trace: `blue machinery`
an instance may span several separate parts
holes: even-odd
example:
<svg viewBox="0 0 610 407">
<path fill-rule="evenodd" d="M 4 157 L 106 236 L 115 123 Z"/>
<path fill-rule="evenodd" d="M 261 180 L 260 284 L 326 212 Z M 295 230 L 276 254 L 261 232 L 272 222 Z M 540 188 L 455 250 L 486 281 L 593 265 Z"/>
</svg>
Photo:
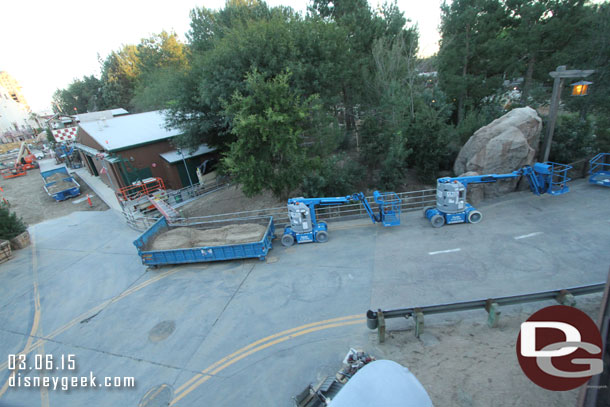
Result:
<svg viewBox="0 0 610 407">
<path fill-rule="evenodd" d="M 284 246 L 292 246 L 295 242 L 300 243 L 318 242 L 323 243 L 328 241 L 327 223 L 316 220 L 315 206 L 326 206 L 343 204 L 354 201 L 360 201 L 374 224 L 380 222 L 385 226 L 393 226 L 400 225 L 401 200 L 396 193 L 392 192 L 381 193 L 375 190 L 374 199 L 379 207 L 379 213 L 375 215 L 366 198 L 362 192 L 342 197 L 312 198 L 292 198 L 288 200 L 288 211 L 290 226 L 286 226 L 281 241 Z"/>
<path fill-rule="evenodd" d="M 610 186 L 610 153 L 602 153 L 598 154 L 590 160 L 590 168 L 589 172 L 591 175 L 589 179 L 589 183 L 605 186 Z"/>
<path fill-rule="evenodd" d="M 472 183 L 491 183 L 503 179 L 513 179 L 526 175 L 531 191 L 538 196 L 547 193 L 553 195 L 559 195 L 569 191 L 567 173 L 571 166 L 548 162 L 544 163 L 535 163 L 533 167 L 527 166 L 507 174 L 494 174 L 475 176 L 452 177 L 438 178 L 437 183 L 437 206 L 424 208 L 424 216 L 429 219 L 433 227 L 441 227 L 445 224 L 468 223 L 479 223 L 482 219 L 482 213 L 466 202 L 467 184 Z"/>
</svg>

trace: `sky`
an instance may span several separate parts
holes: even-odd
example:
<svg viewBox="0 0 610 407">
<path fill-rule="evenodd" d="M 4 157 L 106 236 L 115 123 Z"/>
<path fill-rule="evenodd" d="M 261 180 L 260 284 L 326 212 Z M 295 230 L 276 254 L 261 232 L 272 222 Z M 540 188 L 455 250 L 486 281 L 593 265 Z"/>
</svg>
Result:
<svg viewBox="0 0 610 407">
<path fill-rule="evenodd" d="M 117 50 L 123 45 L 139 43 L 142 38 L 146 38 L 163 30 L 176 32 L 182 39 L 189 28 L 189 11 L 196 7 L 218 9 L 224 6 L 226 0 L 175 0 L 158 2 L 147 0 L 106 0 L 102 2 L 63 0 L 16 0 L 3 2 L 0 17 L 0 71 L 8 71 L 22 86 L 24 95 L 34 112 L 50 108 L 51 97 L 55 90 L 65 87 L 75 79 L 88 75 L 100 76 L 100 65 L 99 58 L 104 59 L 112 50 Z M 413 23 L 417 23 L 420 34 L 420 55 L 428 56 L 435 53 L 438 48 L 441 0 L 397 0 L 398 6 Z M 270 6 L 285 5 L 304 12 L 309 0 L 266 0 Z M 373 9 L 378 5 L 378 0 L 368 0 Z"/>
</svg>

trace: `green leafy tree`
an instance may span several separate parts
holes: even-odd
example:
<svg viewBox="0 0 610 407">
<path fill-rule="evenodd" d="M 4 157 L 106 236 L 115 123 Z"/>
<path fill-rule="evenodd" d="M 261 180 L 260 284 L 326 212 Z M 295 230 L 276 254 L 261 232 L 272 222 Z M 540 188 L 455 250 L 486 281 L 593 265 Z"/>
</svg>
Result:
<svg viewBox="0 0 610 407">
<path fill-rule="evenodd" d="M 161 68 L 152 72 L 145 74 L 136 88 L 130 104 L 135 112 L 139 112 L 168 109 L 172 107 L 180 96 L 181 81 L 185 78 L 186 70 L 180 70 L 173 68 Z"/>
<path fill-rule="evenodd" d="M 304 176 L 308 173 L 310 165 L 306 147 L 304 143 L 309 126 L 308 119 L 319 106 L 314 95 L 304 100 L 291 89 L 289 84 L 290 74 L 281 74 L 267 80 L 263 74 L 253 71 L 247 75 L 245 93 L 236 92 L 226 106 L 226 111 L 233 121 L 232 132 L 237 138 L 222 161 L 226 169 L 243 188 L 245 194 L 250 195 L 259 193 L 265 189 L 269 189 L 279 198 L 287 198 L 290 192 L 300 186 Z"/>
<path fill-rule="evenodd" d="M 506 70 L 515 76 L 524 75 L 524 82 L 522 88 L 522 104 L 526 104 L 535 80 L 549 82 L 548 72 L 554 70 L 556 66 L 567 64 L 574 47 L 583 36 L 586 13 L 584 0 L 503 0 L 508 15 L 507 26 L 507 35 L 511 43 L 511 62 L 506 64 Z"/>
<path fill-rule="evenodd" d="M 269 20 L 273 14 L 285 12 L 291 15 L 290 9 L 280 7 L 271 10 L 264 1 L 252 0 L 228 0 L 224 8 L 217 11 L 203 7 L 191 10 L 190 15 L 190 29 L 187 35 L 191 49 L 194 53 L 204 52 L 213 48 L 215 42 L 223 37 L 230 31 L 236 28 L 245 26 L 254 21 Z"/>
<path fill-rule="evenodd" d="M 17 216 L 14 212 L 9 211 L 9 209 L 3 206 L 0 206 L 0 239 L 9 240 L 19 235 L 27 230 L 27 226 L 22 219 Z"/>
<path fill-rule="evenodd" d="M 196 9 L 191 12 L 191 30 L 188 35 L 190 42 L 190 62 L 191 68 L 181 83 L 178 100 L 171 106 L 168 116 L 168 126 L 180 128 L 183 134 L 179 142 L 184 145 L 196 145 L 203 142 L 225 150 L 235 139 L 230 130 L 230 121 L 224 114 L 223 103 L 231 98 L 235 91 L 244 91 L 246 74 L 253 68 L 268 76 L 277 75 L 287 68 L 287 62 L 292 59 L 291 54 L 294 50 L 291 45 L 291 37 L 288 25 L 289 16 L 297 17 L 292 15 L 289 9 L 281 8 L 269 9 L 264 2 L 252 1 L 228 1 L 224 9 L 217 11 L 202 9 Z"/>
<path fill-rule="evenodd" d="M 456 106 L 456 122 L 459 123 L 464 117 L 467 110 L 477 108 L 480 102 L 486 97 L 494 94 L 501 84 L 505 70 L 506 52 L 511 47 L 506 32 L 508 14 L 499 0 L 455 0 L 450 4 L 444 3 L 441 8 L 441 39 L 438 57 L 439 80 L 443 90 Z"/>
<path fill-rule="evenodd" d="M 402 34 L 393 38 L 383 38 L 376 40 L 373 49 L 373 59 L 376 66 L 370 82 L 372 99 L 370 109 L 364 113 L 365 120 L 362 129 L 362 154 L 369 167 L 379 170 L 377 182 L 386 189 L 395 189 L 404 177 L 404 173 L 409 163 L 408 158 L 413 151 L 407 147 L 407 139 L 405 131 L 411 121 L 415 119 L 414 100 L 414 94 L 419 90 L 415 88 L 417 75 L 415 69 L 417 37 Z"/>
<path fill-rule="evenodd" d="M 102 85 L 102 97 L 105 108 L 123 108 L 128 107 L 133 96 L 134 92 L 140 72 L 140 64 L 136 45 L 127 45 L 122 47 L 119 51 L 112 51 L 103 62 L 101 79 Z"/>
<path fill-rule="evenodd" d="M 147 111 L 170 108 L 180 96 L 180 84 L 189 69 L 186 46 L 180 42 L 176 34 L 163 31 L 161 33 L 142 40 L 137 46 L 138 63 L 140 71 L 130 104 L 135 111 Z"/>
<path fill-rule="evenodd" d="M 187 50 L 184 44 L 179 41 L 177 34 L 164 31 L 142 40 L 136 47 L 137 55 L 137 62 L 140 72 L 145 74 L 161 69 L 171 68 L 176 69 L 182 69 L 188 65 L 187 54 Z"/>
<path fill-rule="evenodd" d="M 336 79 L 341 88 L 341 100 L 347 132 L 355 131 L 357 115 L 355 107 L 367 100 L 366 84 L 373 69 L 372 49 L 376 40 L 382 38 L 392 39 L 400 34 L 417 37 L 415 29 L 405 29 L 406 20 L 395 3 L 384 3 L 378 13 L 374 13 L 370 8 L 366 0 L 314 0 L 310 11 L 322 19 L 333 21 L 344 33 L 342 48 L 337 54 L 338 58 L 334 67 L 343 74 Z"/>
<path fill-rule="evenodd" d="M 90 76 L 85 76 L 81 79 L 77 79 L 70 83 L 67 88 L 56 90 L 53 96 L 53 106 L 57 113 L 70 114 L 83 113 L 97 110 L 101 102 L 101 81 L 92 75 Z"/>
</svg>

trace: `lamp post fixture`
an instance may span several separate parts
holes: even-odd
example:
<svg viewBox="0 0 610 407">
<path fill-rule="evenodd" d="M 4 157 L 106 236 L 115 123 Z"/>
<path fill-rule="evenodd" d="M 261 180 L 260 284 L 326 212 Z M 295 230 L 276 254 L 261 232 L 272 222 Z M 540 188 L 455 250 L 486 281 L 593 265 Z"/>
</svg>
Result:
<svg viewBox="0 0 610 407">
<path fill-rule="evenodd" d="M 181 155 L 185 168 L 189 183 L 192 188 L 193 185 L 189 172 L 187 164 L 183 153 L 181 148 L 177 148 L 178 153 Z"/>
<path fill-rule="evenodd" d="M 571 96 L 584 96 L 588 95 L 588 89 L 589 85 L 593 84 L 593 82 L 585 81 L 581 81 L 571 84 L 572 88 Z"/>
<path fill-rule="evenodd" d="M 580 78 L 587 77 L 595 72 L 594 70 L 566 70 L 566 66 L 558 66 L 556 71 L 550 72 L 549 75 L 554 78 L 553 89 L 551 100 L 547 133 L 545 139 L 542 150 L 543 154 L 542 162 L 548 161 L 555 126 L 556 122 L 561 92 L 564 83 L 564 79 L 569 78 Z M 585 92 L 582 96 L 586 95 L 588 84 L 585 87 L 584 84 L 580 89 L 581 93 L 583 90 L 583 86 Z M 574 86 L 573 92 L 577 89 Z"/>
</svg>

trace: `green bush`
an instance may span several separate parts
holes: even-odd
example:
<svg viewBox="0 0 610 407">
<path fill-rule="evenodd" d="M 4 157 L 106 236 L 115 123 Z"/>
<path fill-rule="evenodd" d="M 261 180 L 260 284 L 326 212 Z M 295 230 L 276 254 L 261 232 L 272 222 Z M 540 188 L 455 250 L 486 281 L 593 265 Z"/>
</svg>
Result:
<svg viewBox="0 0 610 407">
<path fill-rule="evenodd" d="M 610 153 L 610 114 L 595 114 L 594 119 L 595 139 L 598 150 L 602 152 L 606 152 Z"/>
<path fill-rule="evenodd" d="M 560 163 L 570 163 L 585 158 L 589 157 L 595 153 L 597 149 L 596 140 L 594 133 L 593 123 L 591 119 L 581 120 L 578 113 L 565 113 L 558 117 L 555 128 L 549 160 Z"/>
<path fill-rule="evenodd" d="M 413 151 L 410 161 L 412 167 L 416 169 L 420 181 L 426 183 L 431 183 L 435 181 L 438 171 L 445 165 L 451 153 L 450 144 L 453 128 L 444 122 L 442 114 L 435 109 L 427 106 L 421 106 L 414 120 L 409 127 L 407 137 L 407 147 Z"/>
<path fill-rule="evenodd" d="M 314 164 L 314 168 L 303 178 L 302 187 L 302 191 L 305 196 L 312 197 L 335 196 L 343 195 L 353 193 L 356 186 L 357 180 L 361 180 L 366 171 L 361 165 L 344 155 L 338 156 L 332 156 L 323 161 L 319 160 Z"/>
<path fill-rule="evenodd" d="M 25 223 L 13 212 L 10 212 L 8 208 L 0 207 L 0 239 L 9 240 L 13 238 L 26 231 L 27 227 Z"/>
</svg>

